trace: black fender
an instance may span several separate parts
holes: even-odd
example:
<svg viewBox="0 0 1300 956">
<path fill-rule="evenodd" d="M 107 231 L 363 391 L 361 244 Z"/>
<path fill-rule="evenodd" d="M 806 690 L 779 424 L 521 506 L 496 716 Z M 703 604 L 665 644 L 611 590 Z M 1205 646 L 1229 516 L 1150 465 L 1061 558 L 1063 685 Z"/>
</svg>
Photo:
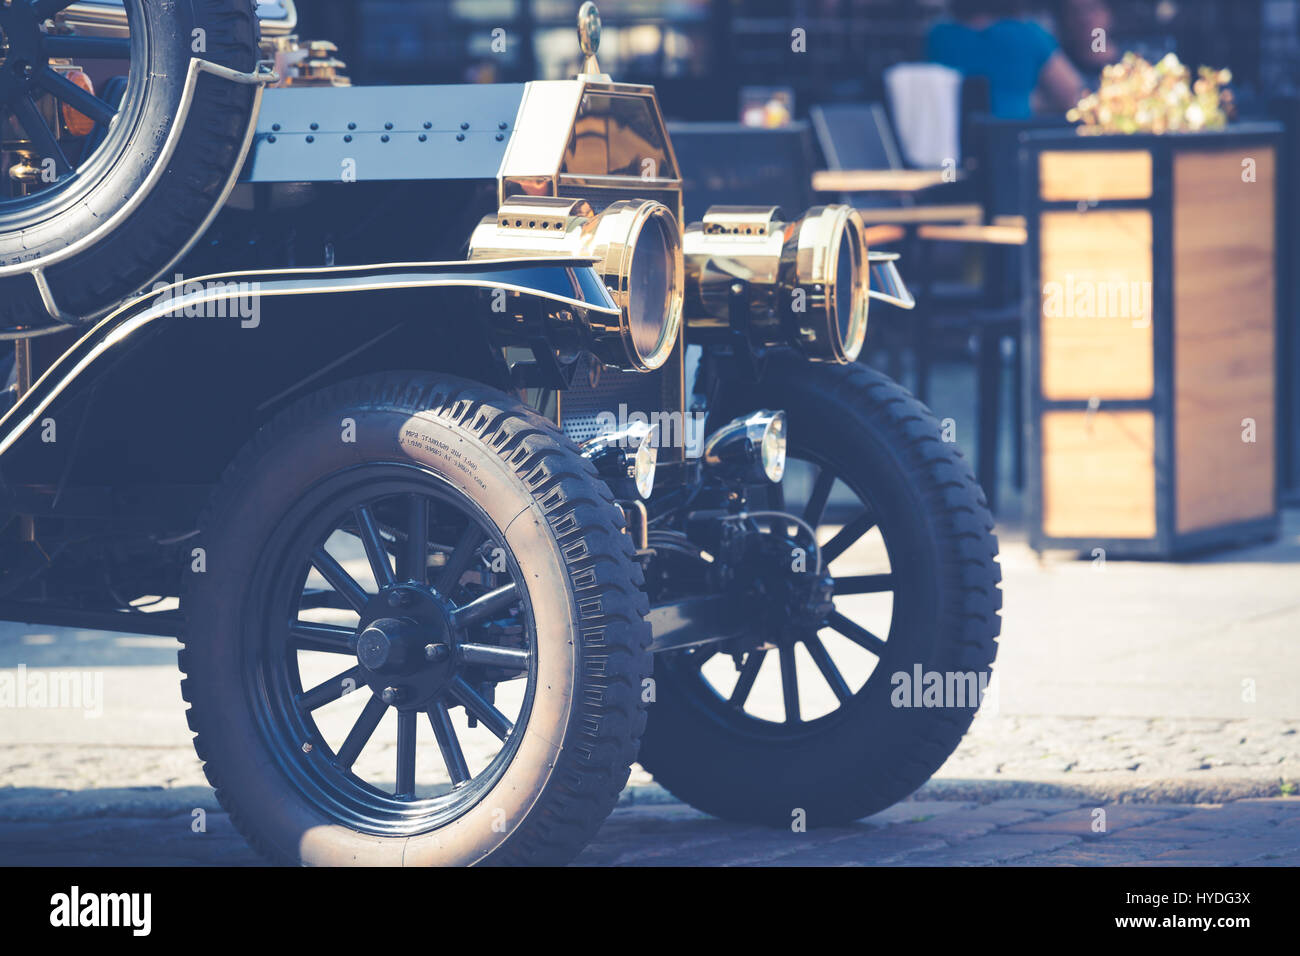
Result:
<svg viewBox="0 0 1300 956">
<path fill-rule="evenodd" d="M 504 345 L 533 345 L 535 354 L 557 347 L 581 347 L 577 330 L 565 346 L 566 331 L 616 322 L 620 312 L 587 260 L 530 258 L 427 263 L 410 263 L 220 274 L 164 286 L 118 309 L 72 343 L 0 422 L 0 478 L 10 511 L 66 514 L 77 508 L 75 489 L 210 485 L 259 426 L 291 401 L 347 377 L 388 370 L 448 371 L 504 389 L 518 386 L 503 356 Z M 33 494 L 48 499 L 47 508 L 29 507 Z"/>
</svg>

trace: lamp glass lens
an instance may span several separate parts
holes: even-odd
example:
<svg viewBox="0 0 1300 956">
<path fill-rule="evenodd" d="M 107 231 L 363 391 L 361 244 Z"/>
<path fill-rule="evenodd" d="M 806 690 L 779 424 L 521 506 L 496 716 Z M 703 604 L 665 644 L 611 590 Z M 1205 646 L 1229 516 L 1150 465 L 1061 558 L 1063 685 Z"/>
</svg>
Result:
<svg viewBox="0 0 1300 956">
<path fill-rule="evenodd" d="M 673 272 L 672 249 L 663 219 L 657 215 L 647 220 L 638 237 L 629 278 L 629 322 L 633 345 L 642 359 L 650 359 L 659 352 L 668 320 Z"/>
</svg>

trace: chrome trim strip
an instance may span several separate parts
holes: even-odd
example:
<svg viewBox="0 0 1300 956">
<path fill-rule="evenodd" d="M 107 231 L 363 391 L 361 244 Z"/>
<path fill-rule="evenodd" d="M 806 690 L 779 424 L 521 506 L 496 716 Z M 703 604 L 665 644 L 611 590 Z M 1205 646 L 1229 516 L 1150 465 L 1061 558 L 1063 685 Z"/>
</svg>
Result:
<svg viewBox="0 0 1300 956">
<path fill-rule="evenodd" d="M 230 289 L 227 281 L 222 289 L 212 288 L 170 299 L 164 293 L 187 283 L 175 283 L 134 301 L 96 324 L 56 361 L 0 421 L 0 428 L 6 432 L 0 442 L 0 456 L 15 444 L 77 377 L 105 353 L 157 319 L 199 303 L 232 299 L 247 293 L 247 289 Z M 395 289 L 455 287 L 497 289 L 540 297 L 578 309 L 618 316 L 622 313 L 616 306 L 609 307 L 509 282 L 466 275 L 442 277 L 435 272 L 424 275 L 411 272 L 352 277 L 340 276 L 337 282 L 316 281 L 313 275 L 324 272 L 354 272 L 366 267 L 344 267 L 340 269 L 296 270 L 303 275 L 295 280 L 294 273 L 253 272 L 216 275 L 188 281 L 217 284 L 217 280 L 272 274 L 286 276 L 270 286 L 261 285 L 256 293 L 260 298 L 325 293 L 390 291 Z M 492 259 L 474 263 L 458 262 L 423 265 L 459 266 L 470 272 Z M 144 307 L 146 298 L 160 300 L 130 316 L 126 314 L 133 307 Z M 535 267 L 543 260 L 527 259 L 522 262 Z M 566 259 L 552 265 L 574 265 Z M 73 359 L 73 354 L 84 348 L 84 353 Z"/>
<path fill-rule="evenodd" d="M 475 271 L 486 271 L 489 266 L 569 267 L 594 265 L 599 261 L 592 257 L 505 257 L 476 260 L 452 260 L 418 261 L 278 269 L 246 270 L 208 274 L 157 287 L 123 304 L 102 319 L 91 331 L 148 299 L 190 283 L 214 283 L 220 280 L 231 280 L 275 276 L 286 278 L 301 276 L 336 275 L 342 276 L 352 273 L 377 273 L 398 270 L 414 271 L 427 270 L 443 270 L 454 267 Z M 586 302 L 577 302 L 581 307 L 616 315 L 620 311 L 611 298 L 609 306 Z"/>
<path fill-rule="evenodd" d="M 868 297 L 906 310 L 913 310 L 916 305 L 916 300 L 906 285 L 897 268 L 898 253 L 870 253 L 869 258 L 870 274 L 885 288 L 880 291 L 868 287 Z"/>
</svg>

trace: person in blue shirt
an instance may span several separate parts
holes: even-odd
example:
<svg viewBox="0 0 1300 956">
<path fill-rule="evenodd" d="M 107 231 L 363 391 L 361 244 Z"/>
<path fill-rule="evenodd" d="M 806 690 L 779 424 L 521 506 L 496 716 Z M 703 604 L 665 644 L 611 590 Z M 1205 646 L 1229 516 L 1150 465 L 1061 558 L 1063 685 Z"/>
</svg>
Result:
<svg viewBox="0 0 1300 956">
<path fill-rule="evenodd" d="M 1083 92 L 1081 77 L 1051 34 L 1038 24 L 1018 16 L 1019 4 L 1011 0 L 952 0 L 951 7 L 956 20 L 934 24 L 927 37 L 927 58 L 969 76 L 984 77 L 988 80 L 991 112 L 1002 119 L 1030 119 L 1034 114 L 1033 95 L 1037 91 L 1045 111 L 1062 113 L 1076 104 Z"/>
</svg>

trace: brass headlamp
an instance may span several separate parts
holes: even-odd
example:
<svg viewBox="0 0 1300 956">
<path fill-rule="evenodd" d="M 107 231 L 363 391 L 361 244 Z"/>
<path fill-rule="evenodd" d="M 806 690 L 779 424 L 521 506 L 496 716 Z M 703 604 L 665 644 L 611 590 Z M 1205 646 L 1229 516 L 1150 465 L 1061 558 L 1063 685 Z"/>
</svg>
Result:
<svg viewBox="0 0 1300 956">
<path fill-rule="evenodd" d="M 788 223 L 778 207 L 714 206 L 701 221 L 686 228 L 684 247 L 687 278 L 687 334 L 704 342 L 732 332 L 733 296 L 745 295 L 745 335 L 757 349 L 790 343 L 812 360 L 845 363 L 856 359 L 865 338 L 869 297 L 868 255 L 861 218 L 847 205 L 815 206 L 799 219 Z"/>
<path fill-rule="evenodd" d="M 608 325 L 593 325 L 590 330 L 591 351 L 603 362 L 630 370 L 652 371 L 665 365 L 679 338 L 684 292 L 684 272 L 681 241 L 676 220 L 667 206 L 652 200 L 617 200 L 597 215 L 586 200 L 536 196 L 515 196 L 505 201 L 495 215 L 484 218 L 471 236 L 469 257 L 475 259 L 533 256 L 568 256 L 593 260 L 597 273 L 621 311 L 620 320 Z"/>
</svg>

